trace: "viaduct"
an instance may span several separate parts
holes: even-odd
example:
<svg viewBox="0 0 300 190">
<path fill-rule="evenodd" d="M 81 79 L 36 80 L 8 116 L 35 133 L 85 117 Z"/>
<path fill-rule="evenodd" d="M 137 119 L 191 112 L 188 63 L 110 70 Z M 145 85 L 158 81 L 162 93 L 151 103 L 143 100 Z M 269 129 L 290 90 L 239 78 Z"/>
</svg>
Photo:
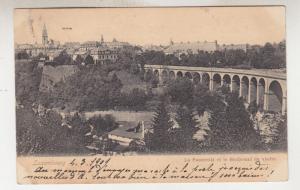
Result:
<svg viewBox="0 0 300 190">
<path fill-rule="evenodd" d="M 241 97 L 245 100 L 245 103 L 249 104 L 254 101 L 259 105 L 263 107 L 263 110 L 280 112 L 284 115 L 287 110 L 287 96 L 286 73 L 281 71 L 254 69 L 248 70 L 225 68 L 192 67 L 186 66 L 176 66 L 154 65 L 144 65 L 145 75 L 146 75 L 151 73 L 159 79 L 159 83 L 164 84 L 168 80 L 172 80 L 181 77 L 188 77 L 194 84 L 201 83 L 207 86 L 212 92 L 223 85 L 229 87 L 231 92 L 238 92 Z"/>
</svg>

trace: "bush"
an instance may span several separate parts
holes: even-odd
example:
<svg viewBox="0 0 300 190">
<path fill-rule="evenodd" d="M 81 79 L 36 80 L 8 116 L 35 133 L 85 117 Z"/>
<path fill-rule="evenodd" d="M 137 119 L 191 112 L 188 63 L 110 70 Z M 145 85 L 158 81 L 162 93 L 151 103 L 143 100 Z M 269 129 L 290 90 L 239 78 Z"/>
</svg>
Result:
<svg viewBox="0 0 300 190">
<path fill-rule="evenodd" d="M 87 123 L 93 126 L 94 128 L 93 130 L 96 132 L 97 136 L 101 136 L 107 132 L 111 131 L 117 128 L 118 126 L 118 125 L 115 119 L 112 115 L 109 114 L 104 116 L 98 115 L 100 116 L 94 116 L 89 119 L 88 119 Z"/>
</svg>

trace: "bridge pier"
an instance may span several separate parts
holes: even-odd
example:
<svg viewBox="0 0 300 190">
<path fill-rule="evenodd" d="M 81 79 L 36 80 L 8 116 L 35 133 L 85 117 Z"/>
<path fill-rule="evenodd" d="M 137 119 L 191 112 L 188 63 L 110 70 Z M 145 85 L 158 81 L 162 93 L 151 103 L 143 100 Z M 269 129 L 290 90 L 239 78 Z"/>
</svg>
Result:
<svg viewBox="0 0 300 190">
<path fill-rule="evenodd" d="M 209 87 L 210 92 L 211 91 L 215 90 L 213 89 L 214 85 L 214 83 L 213 85 L 214 81 L 212 77 L 210 80 Z"/>
<path fill-rule="evenodd" d="M 240 97 L 242 97 L 243 93 L 242 95 L 242 91 L 243 87 L 242 89 L 243 85 L 243 83 L 244 82 L 240 81 L 239 94 Z"/>
<path fill-rule="evenodd" d="M 264 105 L 263 109 L 266 110 L 268 110 L 269 106 L 269 93 L 266 87 L 264 95 Z"/>
<path fill-rule="evenodd" d="M 287 109 L 287 97 L 283 96 L 282 99 L 282 115 L 286 115 Z"/>
<path fill-rule="evenodd" d="M 273 73 L 265 72 L 258 70 L 244 70 L 220 68 L 184 67 L 186 66 L 168 66 L 154 65 L 150 65 L 145 67 L 145 76 L 147 71 L 147 70 L 151 70 L 156 76 L 160 84 L 164 83 L 163 82 L 163 72 L 167 73 L 168 77 L 171 78 L 187 77 L 195 82 L 194 77 L 197 72 L 200 76 L 197 75 L 197 82 L 207 85 L 210 91 L 214 90 L 221 85 L 222 86 L 227 84 L 231 92 L 238 92 L 239 96 L 243 98 L 247 104 L 249 104 L 254 101 L 266 111 L 272 110 L 273 111 L 281 111 L 284 115 L 287 110 L 286 78 L 285 73 Z"/>
<path fill-rule="evenodd" d="M 247 103 L 250 104 L 251 102 L 251 97 L 252 99 L 251 94 L 253 89 L 251 87 L 251 83 L 249 86 L 248 92 L 248 96 Z"/>
<path fill-rule="evenodd" d="M 256 97 L 257 97 L 256 100 L 256 104 L 259 105 L 260 105 L 260 86 L 261 86 L 258 82 L 257 87 L 257 89 L 256 94 L 257 92 Z"/>
</svg>

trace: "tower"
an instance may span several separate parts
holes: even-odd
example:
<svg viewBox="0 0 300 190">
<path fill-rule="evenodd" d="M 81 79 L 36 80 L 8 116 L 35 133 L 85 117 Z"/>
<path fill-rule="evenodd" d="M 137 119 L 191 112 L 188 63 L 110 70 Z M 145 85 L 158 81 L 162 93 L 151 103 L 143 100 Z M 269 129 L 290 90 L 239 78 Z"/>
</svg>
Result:
<svg viewBox="0 0 300 190">
<path fill-rule="evenodd" d="M 44 23 L 42 34 L 42 43 L 43 45 L 47 45 L 48 43 L 48 36 L 46 26 Z"/>
<path fill-rule="evenodd" d="M 101 43 L 104 43 L 104 39 L 102 34 L 101 37 Z"/>
<path fill-rule="evenodd" d="M 169 42 L 170 47 L 172 45 L 174 45 L 174 43 L 171 37 L 170 40 L 170 44 Z"/>
</svg>

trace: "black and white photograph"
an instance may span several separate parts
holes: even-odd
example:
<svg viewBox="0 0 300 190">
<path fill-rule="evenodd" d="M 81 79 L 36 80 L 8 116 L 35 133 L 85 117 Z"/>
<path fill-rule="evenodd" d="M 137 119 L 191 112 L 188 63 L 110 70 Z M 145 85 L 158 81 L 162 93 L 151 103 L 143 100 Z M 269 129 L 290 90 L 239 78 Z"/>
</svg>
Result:
<svg viewBox="0 0 300 190">
<path fill-rule="evenodd" d="M 234 7 L 151 7 L 129 8 L 70 8 L 14 9 L 15 82 L 16 104 L 16 148 L 18 157 L 104 156 L 104 157 L 208 155 L 229 154 L 259 154 L 278 153 L 287 156 L 287 96 L 285 6 L 238 6 Z M 258 160 L 255 167 L 262 167 Z M 268 178 L 271 173 L 261 178 Z"/>
</svg>

